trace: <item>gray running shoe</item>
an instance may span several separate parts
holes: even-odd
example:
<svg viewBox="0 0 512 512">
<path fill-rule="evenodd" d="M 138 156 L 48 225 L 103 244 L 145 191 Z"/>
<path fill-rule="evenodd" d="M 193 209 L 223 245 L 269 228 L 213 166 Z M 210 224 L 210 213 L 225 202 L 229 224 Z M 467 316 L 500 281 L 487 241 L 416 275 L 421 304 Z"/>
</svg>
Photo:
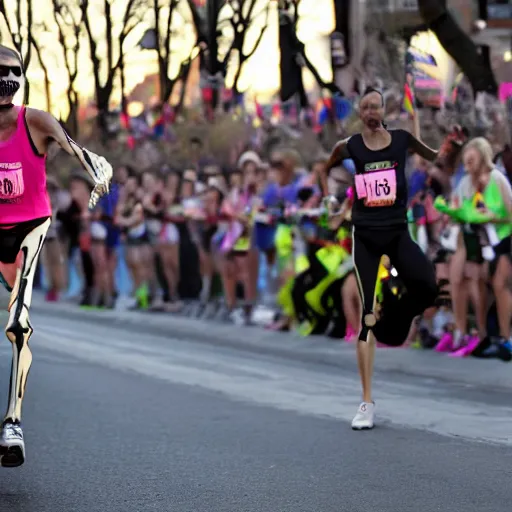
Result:
<svg viewBox="0 0 512 512">
<path fill-rule="evenodd" d="M 19 423 L 5 422 L 3 426 L 0 441 L 0 452 L 1 466 L 4 467 L 12 467 L 10 468 L 21 466 L 25 460 L 25 446 L 22 428 Z"/>
</svg>

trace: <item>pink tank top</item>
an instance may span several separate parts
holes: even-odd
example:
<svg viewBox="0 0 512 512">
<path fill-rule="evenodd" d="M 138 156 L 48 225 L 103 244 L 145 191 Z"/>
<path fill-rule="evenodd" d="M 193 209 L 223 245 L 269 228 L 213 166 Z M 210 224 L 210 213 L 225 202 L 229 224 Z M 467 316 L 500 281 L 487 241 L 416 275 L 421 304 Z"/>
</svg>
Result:
<svg viewBox="0 0 512 512">
<path fill-rule="evenodd" d="M 10 139 L 5 141 L 0 141 L 0 225 L 11 225 L 44 217 L 51 216 L 51 206 L 46 184 L 46 156 L 37 156 L 32 147 L 25 123 L 25 107 L 18 108 L 17 129 Z"/>
</svg>

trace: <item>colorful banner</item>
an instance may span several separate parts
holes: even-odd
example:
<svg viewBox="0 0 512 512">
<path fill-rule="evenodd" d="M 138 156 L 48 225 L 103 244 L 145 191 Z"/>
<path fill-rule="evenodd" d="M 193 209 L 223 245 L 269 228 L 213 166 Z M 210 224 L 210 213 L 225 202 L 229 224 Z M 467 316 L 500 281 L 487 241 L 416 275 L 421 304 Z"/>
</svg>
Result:
<svg viewBox="0 0 512 512">
<path fill-rule="evenodd" d="M 427 107 L 441 109 L 443 102 L 443 86 L 441 80 L 441 73 L 438 67 L 435 59 L 432 55 L 410 47 L 406 54 L 406 78 L 405 82 L 408 83 L 416 100 L 415 107 Z"/>
</svg>

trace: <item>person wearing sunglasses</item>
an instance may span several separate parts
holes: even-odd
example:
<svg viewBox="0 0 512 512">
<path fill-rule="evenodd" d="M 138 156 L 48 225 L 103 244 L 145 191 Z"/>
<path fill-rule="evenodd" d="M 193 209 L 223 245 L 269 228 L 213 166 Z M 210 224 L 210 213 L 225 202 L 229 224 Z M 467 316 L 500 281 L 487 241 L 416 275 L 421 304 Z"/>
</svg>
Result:
<svg viewBox="0 0 512 512">
<path fill-rule="evenodd" d="M 33 330 L 28 314 L 31 303 L 33 283 L 39 255 L 51 222 L 52 212 L 46 184 L 46 156 L 50 143 L 55 142 L 69 154 L 77 158 L 94 183 L 88 206 L 93 208 L 101 196 L 108 192 L 113 169 L 104 158 L 94 154 L 73 141 L 51 114 L 23 106 L 14 106 L 13 100 L 24 84 L 25 79 L 22 61 L 17 52 L 0 44 L 0 281 L 11 294 L 9 306 L 9 318 L 5 331 L 13 349 L 8 406 L 2 425 L 0 440 L 0 464 L 4 467 L 16 467 L 22 465 L 25 459 L 25 448 L 21 420 L 22 404 L 32 357 L 28 342 Z"/>
<path fill-rule="evenodd" d="M 352 423 L 353 430 L 370 429 L 374 426 L 374 403 L 372 399 L 372 379 L 374 355 L 376 340 L 389 345 L 400 345 L 405 342 L 413 319 L 434 304 L 437 294 L 437 284 L 433 265 L 409 235 L 407 219 L 407 182 L 405 172 L 406 161 L 410 153 L 415 153 L 430 161 L 436 160 L 438 153 L 419 141 L 419 122 L 415 115 L 415 136 L 404 130 L 388 130 L 383 122 L 385 110 L 384 99 L 379 91 L 369 88 L 362 95 L 359 105 L 359 112 L 363 127 L 362 132 L 336 144 L 327 164 L 328 171 L 344 159 L 351 158 L 355 165 L 355 199 L 352 212 L 353 234 L 353 260 L 363 306 L 362 323 L 357 350 L 363 392 L 362 402 Z M 391 260 L 408 293 L 391 309 L 384 304 L 380 315 L 376 297 L 377 278 L 381 261 L 384 254 Z"/>
</svg>

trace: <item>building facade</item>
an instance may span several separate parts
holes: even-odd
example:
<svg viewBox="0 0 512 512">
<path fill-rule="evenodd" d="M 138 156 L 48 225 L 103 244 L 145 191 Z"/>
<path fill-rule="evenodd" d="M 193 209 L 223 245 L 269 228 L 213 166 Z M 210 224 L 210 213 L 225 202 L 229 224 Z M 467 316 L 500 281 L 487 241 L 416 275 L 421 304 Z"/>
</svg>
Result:
<svg viewBox="0 0 512 512">
<path fill-rule="evenodd" d="M 481 53 L 490 63 L 495 73 L 498 82 L 512 82 L 512 0 L 447 0 L 448 9 L 462 29 L 471 36 L 474 42 L 479 46 Z M 421 27 L 423 22 L 419 13 L 417 0 L 362 0 L 362 4 L 366 5 L 365 16 L 372 16 L 376 14 L 382 17 L 387 26 L 404 29 L 413 29 Z M 443 76 L 446 90 L 450 88 L 454 78 L 458 71 L 457 66 L 445 51 L 432 33 L 420 30 L 413 38 L 412 45 L 434 56 L 437 61 Z"/>
</svg>

